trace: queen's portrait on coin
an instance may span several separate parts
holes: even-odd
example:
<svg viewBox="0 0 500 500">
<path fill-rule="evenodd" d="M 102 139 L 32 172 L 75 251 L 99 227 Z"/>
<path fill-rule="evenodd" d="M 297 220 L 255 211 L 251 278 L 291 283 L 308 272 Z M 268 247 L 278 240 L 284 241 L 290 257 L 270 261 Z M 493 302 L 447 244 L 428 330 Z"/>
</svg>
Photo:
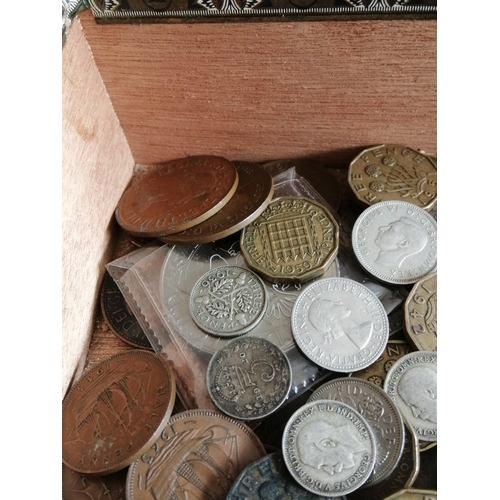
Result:
<svg viewBox="0 0 500 500">
<path fill-rule="evenodd" d="M 356 465 L 354 458 L 355 454 L 368 451 L 364 445 L 350 433 L 349 428 L 345 425 L 337 427 L 321 421 L 307 423 L 299 432 L 297 438 L 297 447 L 300 460 L 305 464 L 316 469 L 322 469 L 330 475 L 342 472 L 342 470 L 351 468 Z"/>
<path fill-rule="evenodd" d="M 387 226 L 380 227 L 375 243 L 380 249 L 380 253 L 374 262 L 385 267 L 400 267 L 404 260 L 409 257 L 418 253 L 425 248 L 427 241 L 427 234 L 416 222 L 409 218 L 404 216 L 397 220 L 391 223 Z"/>
<path fill-rule="evenodd" d="M 429 368 L 423 367 L 415 367 L 404 373 L 401 378 L 397 389 L 400 396 L 406 405 L 409 406 L 414 417 L 437 424 L 437 376 L 436 372 Z"/>
<path fill-rule="evenodd" d="M 316 329 L 324 334 L 323 342 L 331 345 L 333 341 L 345 337 L 356 346 L 356 348 L 361 349 L 366 345 L 370 338 L 372 333 L 372 322 L 368 321 L 358 325 L 350 316 L 352 311 L 342 301 L 335 301 L 325 298 L 321 298 L 314 301 L 311 305 L 308 316 L 311 323 Z"/>
</svg>

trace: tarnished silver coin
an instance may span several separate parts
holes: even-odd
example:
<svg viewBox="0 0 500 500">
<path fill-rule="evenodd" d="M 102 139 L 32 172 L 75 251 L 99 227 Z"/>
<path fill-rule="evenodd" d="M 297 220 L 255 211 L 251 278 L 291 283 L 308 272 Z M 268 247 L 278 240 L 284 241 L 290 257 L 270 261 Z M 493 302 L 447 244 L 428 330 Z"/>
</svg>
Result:
<svg viewBox="0 0 500 500">
<path fill-rule="evenodd" d="M 357 410 L 366 420 L 374 435 L 376 447 L 376 459 L 373 471 L 365 485 L 375 485 L 386 479 L 396 467 L 402 455 L 404 444 L 404 423 L 400 412 L 395 404 L 380 387 L 366 380 L 350 377 L 344 377 L 327 382 L 314 391 L 307 402 L 325 399 L 340 401 Z"/>
<path fill-rule="evenodd" d="M 272 453 L 254 462 L 246 467 L 237 479 L 228 493 L 226 500 L 260 500 L 264 499 L 277 500 L 321 500 L 325 497 L 313 493 L 301 487 L 297 481 L 292 478 L 284 463 L 283 457 L 281 453 Z"/>
<path fill-rule="evenodd" d="M 412 426 L 421 441 L 437 441 L 437 353 L 430 351 L 419 351 L 409 353 L 397 360 L 387 374 L 384 384 L 384 389 L 392 400 L 396 403 L 401 412 Z"/>
<path fill-rule="evenodd" d="M 345 278 L 325 278 L 313 282 L 301 292 L 294 305 L 292 312 L 292 333 L 299 347 L 306 356 L 321 367 L 334 371 L 346 373 L 364 369 L 376 361 L 383 351 L 389 338 L 389 324 L 387 314 L 380 300 L 368 288 L 353 280 Z"/>
<path fill-rule="evenodd" d="M 216 406 L 229 416 L 244 420 L 251 420 L 260 419 L 269 415 L 281 406 L 288 396 L 292 381 L 292 373 L 290 363 L 284 353 L 276 346 L 267 340 L 257 337 L 245 336 L 233 340 L 213 355 L 207 369 L 207 385 L 209 394 Z"/>
<path fill-rule="evenodd" d="M 368 272 L 382 281 L 395 284 L 412 284 L 437 269 L 437 221 L 424 210 L 410 203 L 402 201 L 384 201 L 371 206 L 362 212 L 355 222 L 352 233 L 352 243 L 354 252 L 359 262 Z"/>
<path fill-rule="evenodd" d="M 311 492 L 328 497 L 336 497 L 350 493 L 365 484 L 372 472 L 376 458 L 376 446 L 373 434 L 366 420 L 355 410 L 340 401 L 318 400 L 304 405 L 291 416 L 285 427 L 282 442 L 283 454 L 287 468 L 296 481 Z"/>
<path fill-rule="evenodd" d="M 201 329 L 209 333 L 223 337 L 240 335 L 249 331 L 259 322 L 265 313 L 267 300 L 265 287 L 261 278 L 249 269 L 238 266 L 221 266 L 207 272 L 200 278 L 194 286 L 190 296 L 190 310 L 194 321 Z"/>
<path fill-rule="evenodd" d="M 164 314 L 169 320 L 169 326 L 194 348 L 211 355 L 226 344 L 230 339 L 208 334 L 199 328 L 190 314 L 190 295 L 194 285 L 201 275 L 222 266 L 237 265 L 248 269 L 239 248 L 239 241 L 229 238 L 210 244 L 191 246 L 174 246 L 167 255 L 162 272 L 162 288 L 161 292 Z M 293 304 L 304 286 L 299 284 L 276 284 L 265 281 L 266 294 L 268 298 L 267 308 L 261 320 L 251 331 L 251 335 L 266 338 L 286 352 L 296 349 L 290 326 L 290 320 Z M 340 271 L 336 260 L 324 273 L 330 277 L 336 277 Z"/>
</svg>

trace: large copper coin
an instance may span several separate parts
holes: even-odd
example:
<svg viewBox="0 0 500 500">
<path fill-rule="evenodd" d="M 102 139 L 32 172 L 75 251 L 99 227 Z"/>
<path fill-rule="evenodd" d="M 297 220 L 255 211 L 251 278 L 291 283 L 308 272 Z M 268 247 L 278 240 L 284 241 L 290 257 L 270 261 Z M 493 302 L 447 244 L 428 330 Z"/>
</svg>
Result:
<svg viewBox="0 0 500 500">
<path fill-rule="evenodd" d="M 272 176 L 274 176 L 289 169 L 294 168 L 297 174 L 305 179 L 333 210 L 337 212 L 340 207 L 342 196 L 342 188 L 338 180 L 328 170 L 322 163 L 308 160 L 292 159 L 286 159 L 284 160 L 277 160 L 265 163 L 263 167 L 269 171 Z"/>
<path fill-rule="evenodd" d="M 162 357 L 148 351 L 133 350 L 115 355 L 103 361 L 84 374 L 65 397 L 62 406 L 62 460 L 65 465 L 78 472 L 85 474 L 105 474 L 117 471 L 129 465 L 146 451 L 158 437 L 171 414 L 175 399 L 175 380 L 172 368 Z"/>
<path fill-rule="evenodd" d="M 125 191 L 118 204 L 116 211 L 116 219 L 120 226 L 132 235 L 144 237 L 160 237 L 179 232 L 194 226 L 209 218 L 227 204 L 237 189 L 238 177 L 234 164 L 225 158 L 205 155 L 188 157 L 171 161 L 152 170 L 140 178 Z"/>
<path fill-rule="evenodd" d="M 152 347 L 147 337 L 135 316 L 129 308 L 126 301 L 117 284 L 108 272 L 106 271 L 101 290 L 101 309 L 106 322 L 115 335 L 127 343 L 136 347 L 152 350 Z"/>
<path fill-rule="evenodd" d="M 248 162 L 236 161 L 234 162 L 238 175 L 238 186 L 236 192 L 227 204 L 217 213 L 202 223 L 178 233 L 159 238 L 166 243 L 185 245 L 193 245 L 213 242 L 235 233 L 256 219 L 264 210 L 272 198 L 274 191 L 272 175 L 258 164 Z"/>
<path fill-rule="evenodd" d="M 395 200 L 406 201 L 426 210 L 430 209 L 437 202 L 437 167 L 435 162 L 426 154 L 405 146 L 384 144 L 364 150 L 352 160 L 348 172 L 348 181 L 354 195 L 361 204 L 370 206 L 381 201 L 391 201 Z"/>
<path fill-rule="evenodd" d="M 236 479 L 246 466 L 266 455 L 265 448 L 251 429 L 244 424 L 217 412 L 209 410 L 191 410 L 173 416 L 155 443 L 135 462 L 129 468 L 127 480 L 127 500 L 147 500 L 185 498 L 204 500 L 224 499 Z"/>
<path fill-rule="evenodd" d="M 303 283 L 323 274 L 336 257 L 339 246 L 339 226 L 329 210 L 323 205 L 308 198 L 296 196 L 283 196 L 272 200 L 262 214 L 242 231 L 240 242 L 241 251 L 248 266 L 266 279 L 274 283 Z"/>
<path fill-rule="evenodd" d="M 127 473 L 127 469 L 123 469 L 115 473 L 102 476 L 88 476 L 72 470 L 63 464 L 62 473 L 62 500 L 125 500 L 125 490 Z"/>
</svg>

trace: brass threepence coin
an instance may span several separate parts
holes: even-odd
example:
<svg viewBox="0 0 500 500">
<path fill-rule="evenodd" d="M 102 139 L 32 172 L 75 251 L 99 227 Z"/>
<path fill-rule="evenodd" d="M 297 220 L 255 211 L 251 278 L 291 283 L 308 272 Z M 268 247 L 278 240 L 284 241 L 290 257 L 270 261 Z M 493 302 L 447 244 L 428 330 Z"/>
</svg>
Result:
<svg viewBox="0 0 500 500">
<path fill-rule="evenodd" d="M 418 351 L 409 353 L 398 360 L 388 372 L 384 385 L 384 389 L 390 397 L 396 404 L 401 412 L 412 426 L 421 441 L 437 441 L 437 353 L 429 351 Z"/>
<path fill-rule="evenodd" d="M 302 197 L 286 196 L 272 200 L 264 212 L 253 222 L 243 229 L 240 242 L 241 251 L 249 267 L 268 280 L 274 283 L 302 283 L 322 275 L 333 262 L 337 254 L 339 246 L 339 225 L 326 207 L 310 199 Z"/>
<path fill-rule="evenodd" d="M 395 493 L 384 500 L 437 500 L 437 490 L 432 490 L 416 489 L 408 488 Z"/>
<path fill-rule="evenodd" d="M 72 470 L 63 464 L 62 471 L 62 500 L 124 500 L 127 474 L 127 468 L 123 469 L 114 473 L 101 476 L 91 476 L 82 474 Z"/>
<path fill-rule="evenodd" d="M 193 320 L 202 330 L 215 335 L 223 337 L 240 335 L 249 331 L 259 322 L 265 313 L 267 298 L 264 284 L 260 277 L 249 269 L 238 266 L 221 266 L 213 269 L 202 276 L 194 286 L 190 296 L 190 309 Z"/>
<path fill-rule="evenodd" d="M 437 351 L 437 271 L 423 278 L 415 284 L 406 300 L 404 308 L 405 318 L 405 332 L 409 341 L 417 350 L 428 351 Z"/>
<path fill-rule="evenodd" d="M 225 158 L 205 155 L 207 156 L 195 156 L 174 160 L 159 166 L 146 173 L 127 189 L 120 199 L 115 213 L 117 222 L 127 232 L 138 237 L 159 237 L 182 231 L 198 224 L 209 218 L 227 204 L 237 189 L 238 177 L 234 164 Z"/>
<path fill-rule="evenodd" d="M 207 386 L 211 398 L 218 408 L 232 417 L 244 420 L 254 420 L 264 418 L 272 413 L 281 406 L 286 399 L 290 390 L 292 382 L 292 372 L 289 360 L 283 352 L 271 342 L 262 338 L 246 336 L 233 340 L 213 355 L 207 369 Z"/>
<path fill-rule="evenodd" d="M 272 198 L 274 189 L 272 176 L 258 164 L 240 161 L 234 162 L 238 175 L 238 188 L 227 204 L 217 213 L 203 222 L 184 231 L 159 238 L 164 242 L 172 244 L 187 245 L 193 245 L 213 242 L 235 233 L 254 220 L 263 212 Z"/>
<path fill-rule="evenodd" d="M 236 479 L 246 466 L 266 455 L 265 448 L 252 430 L 244 424 L 214 411 L 200 409 L 188 411 L 174 415 L 163 429 L 159 438 L 139 459 L 130 466 L 127 478 L 127 500 L 186 499 L 209 500 L 224 499 Z"/>
<path fill-rule="evenodd" d="M 437 201 L 437 167 L 435 162 L 425 154 L 405 146 L 397 145 L 379 145 L 365 150 L 355 157 L 349 166 L 348 175 L 348 182 L 357 200 L 366 205 L 372 205 L 381 201 L 400 200 L 409 202 L 423 209 L 430 209 Z"/>
<path fill-rule="evenodd" d="M 265 163 L 263 167 L 269 171 L 272 177 L 282 172 L 294 168 L 297 175 L 304 178 L 311 186 L 331 207 L 335 211 L 339 210 L 342 198 L 342 188 L 338 180 L 328 170 L 321 162 L 307 160 L 293 159 L 287 159 L 283 160 L 277 160 Z"/>
<path fill-rule="evenodd" d="M 283 454 L 286 466 L 294 479 L 306 489 L 320 495 L 331 497 L 348 494 L 365 484 L 372 472 L 376 458 L 376 446 L 372 431 L 364 418 L 355 410 L 341 402 L 324 400 L 318 400 L 304 405 L 293 414 L 286 424 L 282 441 Z"/>
<path fill-rule="evenodd" d="M 352 373 L 353 376 L 367 380 L 383 388 L 385 379 L 389 370 L 397 360 L 406 354 L 413 351 L 409 343 L 405 340 L 389 340 L 380 357 L 375 362 L 365 369 Z"/>
<path fill-rule="evenodd" d="M 117 284 L 108 272 L 106 272 L 104 278 L 101 290 L 101 308 L 104 317 L 111 330 L 122 340 L 133 346 L 152 350 L 152 347 L 147 337 L 135 316 L 129 308 L 126 301 Z"/>
<path fill-rule="evenodd" d="M 353 280 L 345 278 L 325 278 L 309 284 L 300 294 L 295 303 L 292 313 L 292 332 L 296 342 L 304 354 L 316 364 L 329 370 L 346 373 L 366 368 L 377 360 L 386 346 L 389 335 L 389 326 L 387 314 L 380 300 L 368 288 Z"/>
<path fill-rule="evenodd" d="M 62 406 L 62 462 L 73 470 L 86 474 L 105 474 L 118 471 L 129 465 L 146 451 L 156 440 L 171 414 L 176 395 L 174 374 L 170 365 L 160 356 L 145 350 L 134 350 L 117 354 L 103 361 L 84 374 L 65 397 Z"/>
<path fill-rule="evenodd" d="M 425 210 L 404 201 L 387 201 L 378 203 L 364 210 L 355 222 L 352 233 L 352 243 L 354 252 L 361 265 L 371 274 L 382 281 L 394 284 L 412 284 L 435 270 L 437 266 L 437 223 Z"/>
<path fill-rule="evenodd" d="M 344 377 L 327 382 L 314 391 L 307 402 L 329 399 L 342 402 L 354 409 L 364 417 L 373 432 L 376 448 L 376 459 L 372 473 L 365 486 L 377 484 L 384 480 L 394 471 L 403 453 L 404 441 L 404 426 L 401 414 L 394 403 L 381 388 L 374 384 L 365 380 L 352 377 Z"/>
<path fill-rule="evenodd" d="M 405 434 L 403 453 L 394 470 L 388 477 L 381 482 L 374 485 L 372 484 L 355 491 L 348 496 L 349 500 L 385 500 L 388 496 L 405 488 L 410 488 L 413 484 L 419 473 L 420 461 L 420 454 L 418 445 L 419 441 L 411 426 L 404 424 Z"/>
<path fill-rule="evenodd" d="M 283 457 L 281 453 L 276 452 L 270 454 L 263 458 L 252 463 L 245 468 L 235 482 L 228 493 L 226 500 L 260 500 L 264 499 L 275 500 L 325 500 L 324 496 L 317 495 L 303 488 L 290 474 L 284 463 Z"/>
<path fill-rule="evenodd" d="M 169 326 L 193 347 L 205 353 L 212 354 L 225 345 L 230 339 L 206 333 L 193 320 L 190 310 L 190 296 L 195 284 L 203 274 L 218 267 L 230 265 L 237 265 L 248 269 L 239 247 L 239 243 L 233 236 L 214 243 L 209 243 L 193 247 L 175 245 L 167 255 L 162 272 L 161 291 L 163 309 L 169 320 Z M 277 284 L 264 280 L 267 298 L 267 307 L 263 317 L 250 332 L 254 336 L 266 338 L 286 352 L 296 349 L 290 326 L 291 312 L 296 299 L 305 284 Z M 326 270 L 324 277 L 338 277 L 338 266 L 336 261 Z"/>
</svg>

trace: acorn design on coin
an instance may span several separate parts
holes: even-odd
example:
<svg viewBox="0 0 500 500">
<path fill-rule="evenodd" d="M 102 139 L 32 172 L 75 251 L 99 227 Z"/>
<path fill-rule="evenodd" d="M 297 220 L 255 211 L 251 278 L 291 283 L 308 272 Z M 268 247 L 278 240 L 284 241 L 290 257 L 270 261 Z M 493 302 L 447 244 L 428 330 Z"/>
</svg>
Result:
<svg viewBox="0 0 500 500">
<path fill-rule="evenodd" d="M 190 299 L 190 310 L 194 321 L 201 329 L 209 333 L 223 337 L 240 335 L 247 332 L 257 325 L 264 315 L 267 301 L 265 287 L 260 277 L 250 270 L 239 266 L 220 266 L 206 273 L 200 278 L 193 288 Z"/>
</svg>

